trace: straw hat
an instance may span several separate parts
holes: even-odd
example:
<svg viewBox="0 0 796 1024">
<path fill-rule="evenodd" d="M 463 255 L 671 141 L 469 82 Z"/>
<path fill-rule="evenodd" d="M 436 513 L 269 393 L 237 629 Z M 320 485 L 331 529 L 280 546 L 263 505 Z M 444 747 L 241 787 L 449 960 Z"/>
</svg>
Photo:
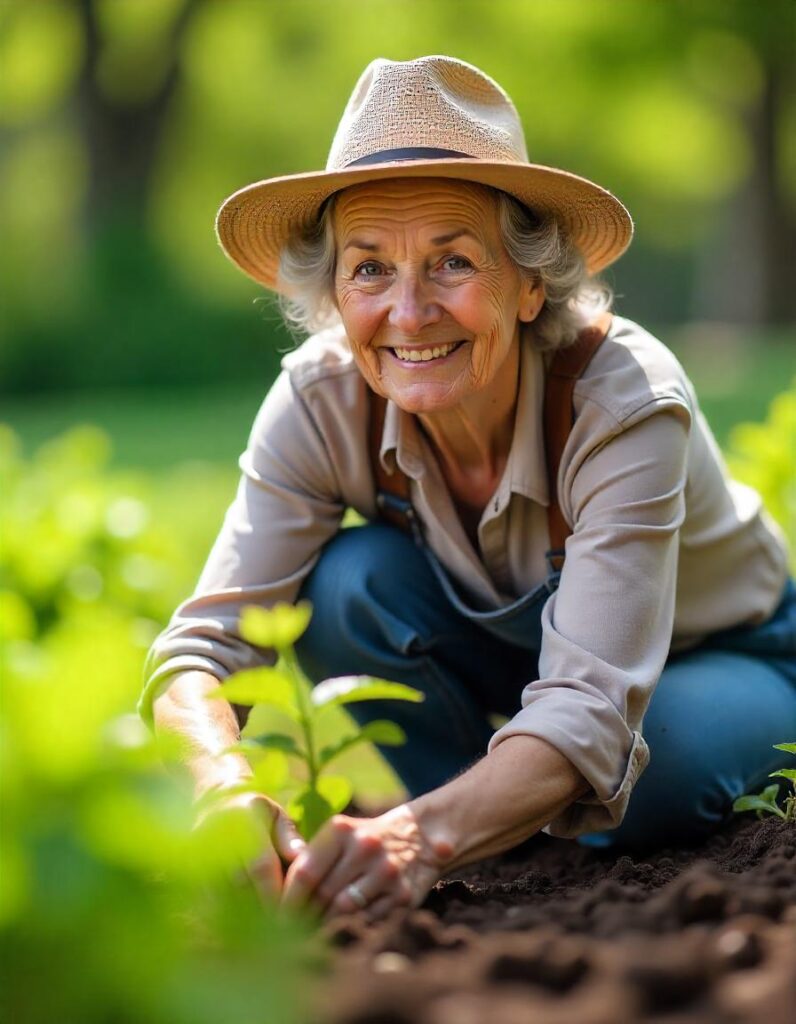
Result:
<svg viewBox="0 0 796 1024">
<path fill-rule="evenodd" d="M 538 214 L 552 214 L 563 224 L 585 257 L 588 269 L 594 274 L 618 258 L 629 245 L 634 227 L 626 209 L 610 192 L 586 179 L 559 169 L 529 163 L 521 122 L 511 99 L 495 81 L 469 63 L 438 54 L 404 62 L 376 59 L 366 68 L 349 99 L 333 141 L 325 170 L 268 179 L 244 187 L 223 201 L 216 220 L 217 237 L 226 255 L 251 278 L 279 292 L 278 270 L 280 250 L 294 229 L 313 221 L 324 201 L 335 192 L 355 184 L 389 178 L 436 177 L 481 183 L 508 192 Z"/>
</svg>

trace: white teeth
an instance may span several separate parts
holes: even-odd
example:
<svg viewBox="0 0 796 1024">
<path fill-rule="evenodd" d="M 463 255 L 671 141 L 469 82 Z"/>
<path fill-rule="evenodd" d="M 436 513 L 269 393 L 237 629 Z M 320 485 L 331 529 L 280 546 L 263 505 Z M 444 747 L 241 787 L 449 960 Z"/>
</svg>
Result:
<svg viewBox="0 0 796 1024">
<path fill-rule="evenodd" d="M 397 356 L 402 360 L 415 362 L 422 361 L 428 361 L 448 355 L 456 346 L 457 342 L 451 344 L 422 350 L 395 348 L 394 350 Z"/>
</svg>

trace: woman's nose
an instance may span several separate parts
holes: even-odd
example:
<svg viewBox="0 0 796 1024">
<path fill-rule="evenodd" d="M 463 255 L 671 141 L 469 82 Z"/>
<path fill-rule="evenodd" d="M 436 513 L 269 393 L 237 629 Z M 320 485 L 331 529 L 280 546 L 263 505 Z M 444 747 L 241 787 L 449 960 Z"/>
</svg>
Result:
<svg viewBox="0 0 796 1024">
<path fill-rule="evenodd" d="M 390 290 L 391 305 L 388 317 L 389 324 L 403 335 L 416 337 L 425 326 L 438 322 L 442 316 L 442 310 L 434 301 L 426 284 L 417 275 L 413 274 L 398 279 Z"/>
</svg>

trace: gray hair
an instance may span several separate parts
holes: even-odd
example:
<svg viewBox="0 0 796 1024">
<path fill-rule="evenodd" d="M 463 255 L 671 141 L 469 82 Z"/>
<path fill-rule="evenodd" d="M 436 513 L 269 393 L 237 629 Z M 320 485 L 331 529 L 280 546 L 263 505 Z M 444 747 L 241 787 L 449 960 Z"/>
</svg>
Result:
<svg viewBox="0 0 796 1024">
<path fill-rule="evenodd" d="M 554 217 L 539 217 L 508 193 L 489 188 L 496 196 L 500 230 L 504 246 L 520 273 L 542 283 L 545 291 L 545 301 L 529 332 L 533 345 L 540 350 L 553 350 L 573 343 L 579 330 L 612 304 L 612 292 L 608 286 L 588 274 L 583 257 Z M 290 294 L 279 296 L 280 309 L 286 321 L 299 332 L 311 333 L 340 323 L 340 318 L 334 303 L 335 243 L 332 219 L 335 195 L 324 204 L 316 220 L 291 236 L 281 252 L 279 278 Z"/>
</svg>

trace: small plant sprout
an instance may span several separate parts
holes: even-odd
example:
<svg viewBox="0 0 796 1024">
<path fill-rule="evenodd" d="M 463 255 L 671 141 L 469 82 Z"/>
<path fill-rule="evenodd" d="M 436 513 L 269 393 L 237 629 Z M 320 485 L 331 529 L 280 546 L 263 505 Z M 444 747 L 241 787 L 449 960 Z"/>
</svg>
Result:
<svg viewBox="0 0 796 1024">
<path fill-rule="evenodd" d="M 352 784 L 342 775 L 322 774 L 333 761 L 355 745 L 367 741 L 397 747 L 407 740 L 401 726 L 389 720 L 372 721 L 330 745 L 318 749 L 317 724 L 328 709 L 364 700 L 385 699 L 419 702 L 425 699 L 423 693 L 407 685 L 366 676 L 347 676 L 328 679 L 313 688 L 300 668 L 293 646 L 309 625 L 312 611 L 309 603 L 301 601 L 298 605 L 278 604 L 267 610 L 256 606 L 246 606 L 242 611 L 239 624 L 240 635 L 253 646 L 274 650 L 279 658 L 276 666 L 244 670 L 231 676 L 210 696 L 245 706 L 265 704 L 281 712 L 296 723 L 299 739 L 287 733 L 273 732 L 242 740 L 226 751 L 246 754 L 253 763 L 253 778 L 234 790 L 238 792 L 254 791 L 274 795 L 289 784 L 288 757 L 302 762 L 306 770 L 306 780 L 302 780 L 286 807 L 303 837 L 309 841 L 327 819 L 346 807 L 352 795 Z"/>
<path fill-rule="evenodd" d="M 796 821 L 796 769 L 781 769 L 770 773 L 770 777 L 783 777 L 791 782 L 791 791 L 785 798 L 784 808 L 779 806 L 778 801 L 779 786 L 775 784 L 766 787 L 760 794 L 743 796 L 737 799 L 733 805 L 733 810 L 737 812 L 748 811 L 756 811 L 760 818 L 766 813 L 777 815 L 786 821 L 791 822 Z M 796 743 L 783 743 L 774 745 L 775 749 L 782 750 L 796 755 Z"/>
</svg>

